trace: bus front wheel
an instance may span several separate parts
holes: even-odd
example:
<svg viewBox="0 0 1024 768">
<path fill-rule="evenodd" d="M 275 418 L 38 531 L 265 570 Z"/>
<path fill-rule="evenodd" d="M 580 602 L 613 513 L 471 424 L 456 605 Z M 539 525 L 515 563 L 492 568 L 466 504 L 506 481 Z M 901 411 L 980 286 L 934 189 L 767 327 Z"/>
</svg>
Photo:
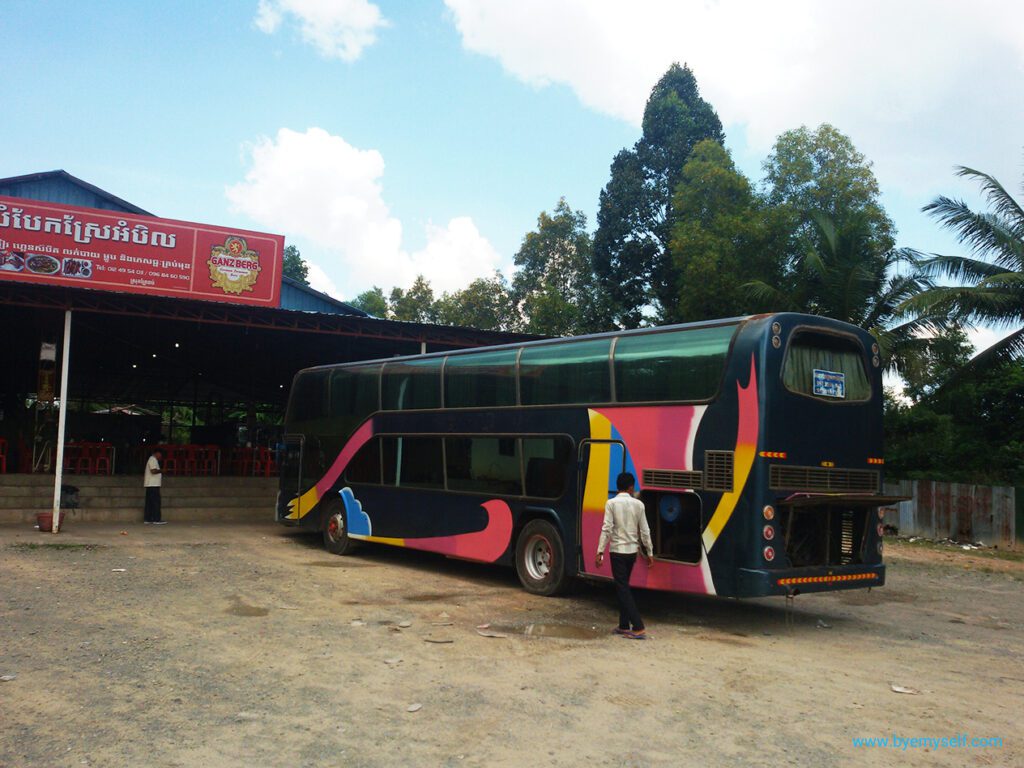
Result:
<svg viewBox="0 0 1024 768">
<path fill-rule="evenodd" d="M 337 555 L 343 555 L 350 554 L 356 546 L 354 541 L 349 538 L 347 531 L 347 522 L 344 507 L 338 503 L 332 505 L 325 511 L 323 521 L 323 539 L 325 548 L 330 552 Z"/>
<path fill-rule="evenodd" d="M 529 522 L 524 528 L 517 539 L 516 554 L 516 568 L 519 579 L 526 590 L 534 594 L 549 596 L 564 591 L 570 580 L 566 567 L 563 543 L 558 531 L 549 521 L 537 519 Z"/>
</svg>

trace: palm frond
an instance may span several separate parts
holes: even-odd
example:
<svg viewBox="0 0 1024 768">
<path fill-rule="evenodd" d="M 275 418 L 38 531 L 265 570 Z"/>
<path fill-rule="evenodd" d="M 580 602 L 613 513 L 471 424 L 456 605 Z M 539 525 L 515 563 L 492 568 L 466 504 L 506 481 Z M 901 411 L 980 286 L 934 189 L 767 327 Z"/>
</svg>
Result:
<svg viewBox="0 0 1024 768">
<path fill-rule="evenodd" d="M 990 206 L 994 208 L 995 214 L 1007 220 L 1015 230 L 1018 238 L 1024 238 L 1024 209 L 992 175 L 964 166 L 957 166 L 956 173 L 959 177 L 971 179 L 979 182 L 982 190 Z"/>
</svg>

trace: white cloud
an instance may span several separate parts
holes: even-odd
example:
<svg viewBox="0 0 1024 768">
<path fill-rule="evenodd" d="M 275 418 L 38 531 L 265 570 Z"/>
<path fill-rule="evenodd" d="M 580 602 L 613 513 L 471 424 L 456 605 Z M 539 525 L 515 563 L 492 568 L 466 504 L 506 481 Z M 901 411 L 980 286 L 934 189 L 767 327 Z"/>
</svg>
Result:
<svg viewBox="0 0 1024 768">
<path fill-rule="evenodd" d="M 957 0 L 863 0 L 857 4 L 798 0 L 728 0 L 696 2 L 593 0 L 445 0 L 467 50 L 496 58 L 510 74 L 538 88 L 554 82 L 570 86 L 587 107 L 638 125 L 651 87 L 673 61 L 686 62 L 694 69 L 703 95 L 715 107 L 727 128 L 742 127 L 753 149 L 765 155 L 779 132 L 805 124 L 834 123 L 874 160 L 881 182 L 914 192 L 941 176 L 948 180 L 952 164 L 979 166 L 1011 180 L 1019 178 L 1024 100 L 1024 4 L 982 0 L 966 4 Z"/>
<path fill-rule="evenodd" d="M 320 55 L 326 58 L 335 58 L 350 62 L 358 59 L 363 50 L 375 42 L 377 30 L 388 25 L 378 6 L 365 0 L 259 0 L 254 25 L 268 35 L 276 32 L 286 17 L 293 17 L 299 23 L 301 36 L 304 41 L 314 46 Z"/>
<path fill-rule="evenodd" d="M 301 133 L 282 127 L 274 139 L 264 137 L 246 147 L 250 167 L 243 181 L 225 189 L 233 208 L 269 230 L 299 238 L 313 246 L 303 250 L 303 257 L 311 264 L 310 279 L 315 288 L 337 295 L 354 296 L 371 285 L 409 287 L 418 273 L 425 275 L 437 293 L 463 288 L 474 278 L 485 276 L 500 266 L 501 257 L 468 217 L 454 217 L 446 226 L 426 225 L 426 246 L 412 253 L 402 248 L 403 227 L 384 202 L 381 182 L 386 164 L 377 150 L 361 150 L 317 127 Z"/>
</svg>

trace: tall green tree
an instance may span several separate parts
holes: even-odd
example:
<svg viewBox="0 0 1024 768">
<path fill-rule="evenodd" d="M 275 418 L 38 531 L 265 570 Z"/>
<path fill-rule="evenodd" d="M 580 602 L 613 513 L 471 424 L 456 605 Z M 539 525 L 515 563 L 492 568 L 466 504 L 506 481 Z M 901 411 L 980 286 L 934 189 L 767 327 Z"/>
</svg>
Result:
<svg viewBox="0 0 1024 768">
<path fill-rule="evenodd" d="M 821 234 L 813 220 L 814 214 L 823 214 L 839 225 L 856 217 L 867 236 L 866 244 L 873 252 L 882 253 L 894 248 L 895 229 L 880 201 L 880 190 L 872 169 L 872 164 L 854 145 L 851 139 L 830 124 L 823 124 L 813 131 L 805 126 L 781 134 L 776 141 L 772 152 L 763 164 L 767 203 L 778 207 L 792 218 L 791 227 L 793 235 L 791 256 L 798 259 L 803 249 L 803 240 Z"/>
<path fill-rule="evenodd" d="M 781 250 L 787 239 L 786 221 L 775 215 L 775 209 L 763 204 L 744 175 L 737 170 L 727 150 L 715 140 L 703 140 L 696 145 L 684 167 L 673 200 L 673 221 L 671 251 L 674 267 L 678 273 L 676 304 L 663 310 L 664 319 L 676 322 L 686 322 L 765 311 L 772 308 L 753 296 L 743 285 L 754 280 L 776 285 L 781 279 L 783 267 Z"/>
<path fill-rule="evenodd" d="M 517 313 L 508 282 L 500 272 L 495 272 L 491 278 L 479 278 L 473 281 L 464 289 L 450 293 L 446 292 L 436 303 L 437 322 L 446 325 L 469 327 L 483 330 L 506 331 L 518 330 L 519 326 Z"/>
<path fill-rule="evenodd" d="M 551 215 L 544 211 L 539 215 L 536 229 L 525 236 L 514 260 L 518 269 L 513 280 L 512 296 L 524 319 L 524 330 L 531 333 L 556 336 L 573 335 L 605 329 L 608 323 L 601 318 L 602 311 L 607 311 L 607 301 L 591 270 L 592 240 L 587 230 L 585 215 L 580 211 L 574 211 L 562 197 Z"/>
<path fill-rule="evenodd" d="M 392 289 L 389 299 L 390 313 L 391 319 L 410 322 L 431 323 L 437 323 L 438 316 L 434 293 L 429 283 L 423 275 L 418 275 L 410 288 L 406 290 L 396 287 Z"/>
<path fill-rule="evenodd" d="M 614 303 L 613 312 L 615 321 L 626 327 L 638 327 L 650 307 L 659 318 L 676 302 L 678 282 L 670 251 L 671 229 L 671 200 L 685 164 L 696 144 L 706 138 L 723 144 L 724 138 L 721 122 L 711 105 L 701 98 L 695 76 L 689 67 L 673 64 L 652 90 L 644 112 L 641 137 L 632 148 L 620 151 L 612 161 L 610 181 L 601 192 L 593 251 L 594 271 Z"/>
<path fill-rule="evenodd" d="M 361 293 L 348 303 L 374 317 L 382 319 L 387 319 L 389 314 L 388 303 L 383 291 L 380 287 L 375 286 L 370 289 Z"/>
<path fill-rule="evenodd" d="M 879 250 L 870 221 L 862 215 L 854 215 L 841 225 L 821 212 L 810 215 L 813 231 L 802 239 L 803 248 L 791 272 L 784 276 L 780 284 L 772 286 L 760 281 L 752 281 L 746 287 L 754 298 L 776 309 L 822 315 L 847 322 L 868 330 L 879 342 L 884 363 L 888 369 L 900 370 L 927 345 L 927 334 L 945 326 L 946 317 L 942 313 L 910 311 L 906 302 L 932 285 L 921 272 L 912 253 L 904 249 Z"/>
<path fill-rule="evenodd" d="M 299 249 L 293 245 L 289 245 L 284 248 L 283 255 L 283 267 L 282 274 L 299 282 L 307 286 L 309 285 L 308 276 L 309 267 L 306 261 L 302 259 Z"/>
<path fill-rule="evenodd" d="M 958 167 L 957 175 L 977 182 L 985 196 L 989 210 L 982 213 L 975 212 L 963 201 L 941 196 L 923 208 L 944 227 L 953 231 L 961 243 L 969 247 L 971 256 L 952 256 L 934 255 L 923 263 L 929 274 L 950 278 L 960 284 L 952 287 L 935 287 L 913 301 L 913 307 L 954 313 L 964 321 L 985 324 L 1012 331 L 1005 338 L 983 351 L 969 364 L 973 367 L 989 367 L 1005 361 L 1024 357 L 1024 208 L 994 177 L 968 167 Z"/>
</svg>

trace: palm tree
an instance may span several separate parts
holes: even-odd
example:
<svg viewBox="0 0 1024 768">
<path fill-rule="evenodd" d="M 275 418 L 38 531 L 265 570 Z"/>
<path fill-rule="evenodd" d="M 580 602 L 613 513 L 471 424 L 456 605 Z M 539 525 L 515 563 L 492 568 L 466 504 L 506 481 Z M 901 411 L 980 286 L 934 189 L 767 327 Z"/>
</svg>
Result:
<svg viewBox="0 0 1024 768">
<path fill-rule="evenodd" d="M 948 313 L 967 323 L 981 323 L 1002 329 L 1014 329 L 1007 337 L 987 348 L 970 361 L 969 367 L 975 369 L 987 368 L 1003 360 L 1024 358 L 1024 218 L 1024 209 L 993 176 L 966 167 L 957 167 L 957 175 L 977 181 L 988 203 L 989 213 L 975 213 L 962 201 L 940 196 L 921 210 L 940 221 L 942 226 L 955 232 L 959 241 L 970 248 L 970 256 L 951 256 L 933 255 L 920 263 L 928 277 L 944 276 L 959 284 L 951 287 L 934 287 L 908 303 L 907 308 Z"/>
<path fill-rule="evenodd" d="M 905 307 L 913 297 L 933 287 L 921 272 L 915 255 L 904 248 L 872 253 L 870 226 L 864 218 L 855 217 L 842 227 L 824 213 L 813 213 L 814 231 L 805 243 L 803 253 L 781 286 L 771 286 L 761 281 L 754 281 L 745 286 L 754 301 L 777 309 L 824 315 L 856 325 L 869 331 L 878 341 L 887 370 L 902 371 L 909 359 L 919 354 L 932 332 L 945 326 L 945 316 L 928 311 L 910 311 Z"/>
</svg>

